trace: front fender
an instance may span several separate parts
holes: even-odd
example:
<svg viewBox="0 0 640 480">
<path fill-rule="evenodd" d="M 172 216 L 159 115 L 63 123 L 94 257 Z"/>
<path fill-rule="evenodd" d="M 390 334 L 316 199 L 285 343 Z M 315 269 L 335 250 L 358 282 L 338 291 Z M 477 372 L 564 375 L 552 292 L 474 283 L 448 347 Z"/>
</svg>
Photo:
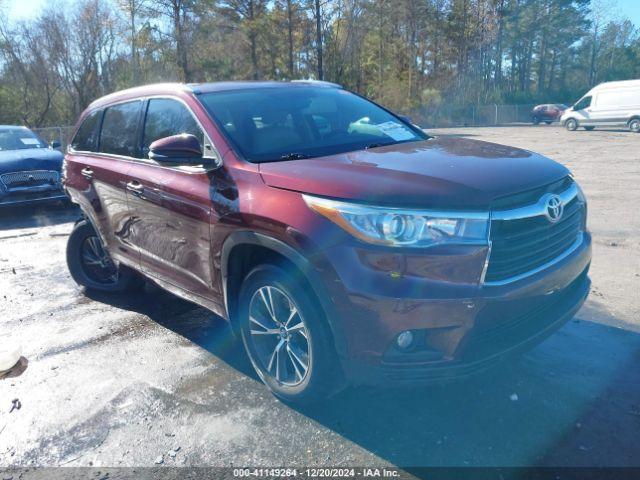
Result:
<svg viewBox="0 0 640 480">
<path fill-rule="evenodd" d="M 221 253 L 221 272 L 224 303 L 228 318 L 231 319 L 230 315 L 228 291 L 229 269 L 229 258 L 234 247 L 241 245 L 254 245 L 264 247 L 277 253 L 293 263 L 305 276 L 318 300 L 331 329 L 338 354 L 346 353 L 346 345 L 342 328 L 337 315 L 333 307 L 333 302 L 324 282 L 310 260 L 297 249 L 280 240 L 265 234 L 248 231 L 238 231 L 230 234 L 224 242 Z"/>
</svg>

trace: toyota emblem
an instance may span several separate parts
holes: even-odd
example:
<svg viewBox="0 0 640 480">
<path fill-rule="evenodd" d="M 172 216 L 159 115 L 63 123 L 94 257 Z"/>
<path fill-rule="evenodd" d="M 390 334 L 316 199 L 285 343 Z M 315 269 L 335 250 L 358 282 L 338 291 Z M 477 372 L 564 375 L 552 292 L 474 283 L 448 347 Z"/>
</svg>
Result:
<svg viewBox="0 0 640 480">
<path fill-rule="evenodd" d="M 548 219 L 551 223 L 555 223 L 562 217 L 563 211 L 563 203 L 561 198 L 557 195 L 552 195 L 547 199 L 546 204 L 546 215 Z"/>
</svg>

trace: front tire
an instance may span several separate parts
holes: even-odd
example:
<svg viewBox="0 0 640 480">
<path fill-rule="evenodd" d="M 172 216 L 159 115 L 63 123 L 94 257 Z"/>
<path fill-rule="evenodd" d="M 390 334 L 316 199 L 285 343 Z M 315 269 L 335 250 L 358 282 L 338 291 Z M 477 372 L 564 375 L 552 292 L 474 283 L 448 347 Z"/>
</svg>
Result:
<svg viewBox="0 0 640 480">
<path fill-rule="evenodd" d="M 532 121 L 534 125 L 539 125 L 540 123 L 540 118 L 536 116 L 534 116 L 532 120 Z"/>
<path fill-rule="evenodd" d="M 565 128 L 569 131 L 573 131 L 577 130 L 578 126 L 578 122 L 575 119 L 571 118 L 572 119 L 568 119 L 565 123 Z"/>
<path fill-rule="evenodd" d="M 640 118 L 635 118 L 631 120 L 630 120 L 628 125 L 630 131 L 636 133 L 640 133 Z"/>
<path fill-rule="evenodd" d="M 298 404 L 315 402 L 326 398 L 337 391 L 342 384 L 341 372 L 339 368 L 330 330 L 316 299 L 312 293 L 301 287 L 302 283 L 295 273 L 291 274 L 276 266 L 265 264 L 257 267 L 248 274 L 241 287 L 239 299 L 239 311 L 240 331 L 245 349 L 254 368 L 265 385 L 278 397 L 285 401 Z"/>
<path fill-rule="evenodd" d="M 66 255 L 68 267 L 72 277 L 78 284 L 91 290 L 114 293 L 118 293 L 135 290 L 141 287 L 144 282 L 140 276 L 125 266 L 117 266 L 111 259 L 94 229 L 87 220 L 82 220 L 76 224 L 68 239 Z"/>
</svg>

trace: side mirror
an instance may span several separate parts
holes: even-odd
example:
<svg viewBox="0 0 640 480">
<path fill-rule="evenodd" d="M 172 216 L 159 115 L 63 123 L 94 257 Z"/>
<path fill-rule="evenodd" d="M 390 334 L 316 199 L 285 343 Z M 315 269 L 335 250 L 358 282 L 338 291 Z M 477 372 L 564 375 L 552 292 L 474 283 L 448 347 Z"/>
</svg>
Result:
<svg viewBox="0 0 640 480">
<path fill-rule="evenodd" d="M 183 134 L 166 137 L 156 140 L 149 147 L 149 152 L 148 157 L 153 160 L 160 162 L 167 162 L 176 163 L 185 162 L 192 163 L 197 160 L 201 160 L 203 156 L 202 148 L 199 141 L 194 135 L 188 134 Z"/>
<path fill-rule="evenodd" d="M 54 149 L 58 149 L 61 148 L 62 145 L 60 141 L 59 140 L 55 140 L 50 143 L 50 148 Z"/>
</svg>

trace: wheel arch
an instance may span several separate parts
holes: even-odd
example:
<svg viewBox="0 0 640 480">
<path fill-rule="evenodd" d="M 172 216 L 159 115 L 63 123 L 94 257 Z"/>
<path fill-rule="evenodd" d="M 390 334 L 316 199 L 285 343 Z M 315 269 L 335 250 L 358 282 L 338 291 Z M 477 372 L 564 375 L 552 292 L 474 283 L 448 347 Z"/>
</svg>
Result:
<svg viewBox="0 0 640 480">
<path fill-rule="evenodd" d="M 303 254 L 293 247 L 280 240 L 264 234 L 246 231 L 231 233 L 224 242 L 221 253 L 221 276 L 225 311 L 232 328 L 236 329 L 234 318 L 237 311 L 237 294 L 247 269 L 245 262 L 251 267 L 261 263 L 279 263 L 283 260 L 295 268 L 306 282 L 317 300 L 330 328 L 337 353 L 342 356 L 346 351 L 346 344 L 341 325 L 337 322 L 330 296 L 322 280 L 310 262 Z M 260 261 L 248 261 L 247 254 L 254 255 L 258 252 Z"/>
</svg>

